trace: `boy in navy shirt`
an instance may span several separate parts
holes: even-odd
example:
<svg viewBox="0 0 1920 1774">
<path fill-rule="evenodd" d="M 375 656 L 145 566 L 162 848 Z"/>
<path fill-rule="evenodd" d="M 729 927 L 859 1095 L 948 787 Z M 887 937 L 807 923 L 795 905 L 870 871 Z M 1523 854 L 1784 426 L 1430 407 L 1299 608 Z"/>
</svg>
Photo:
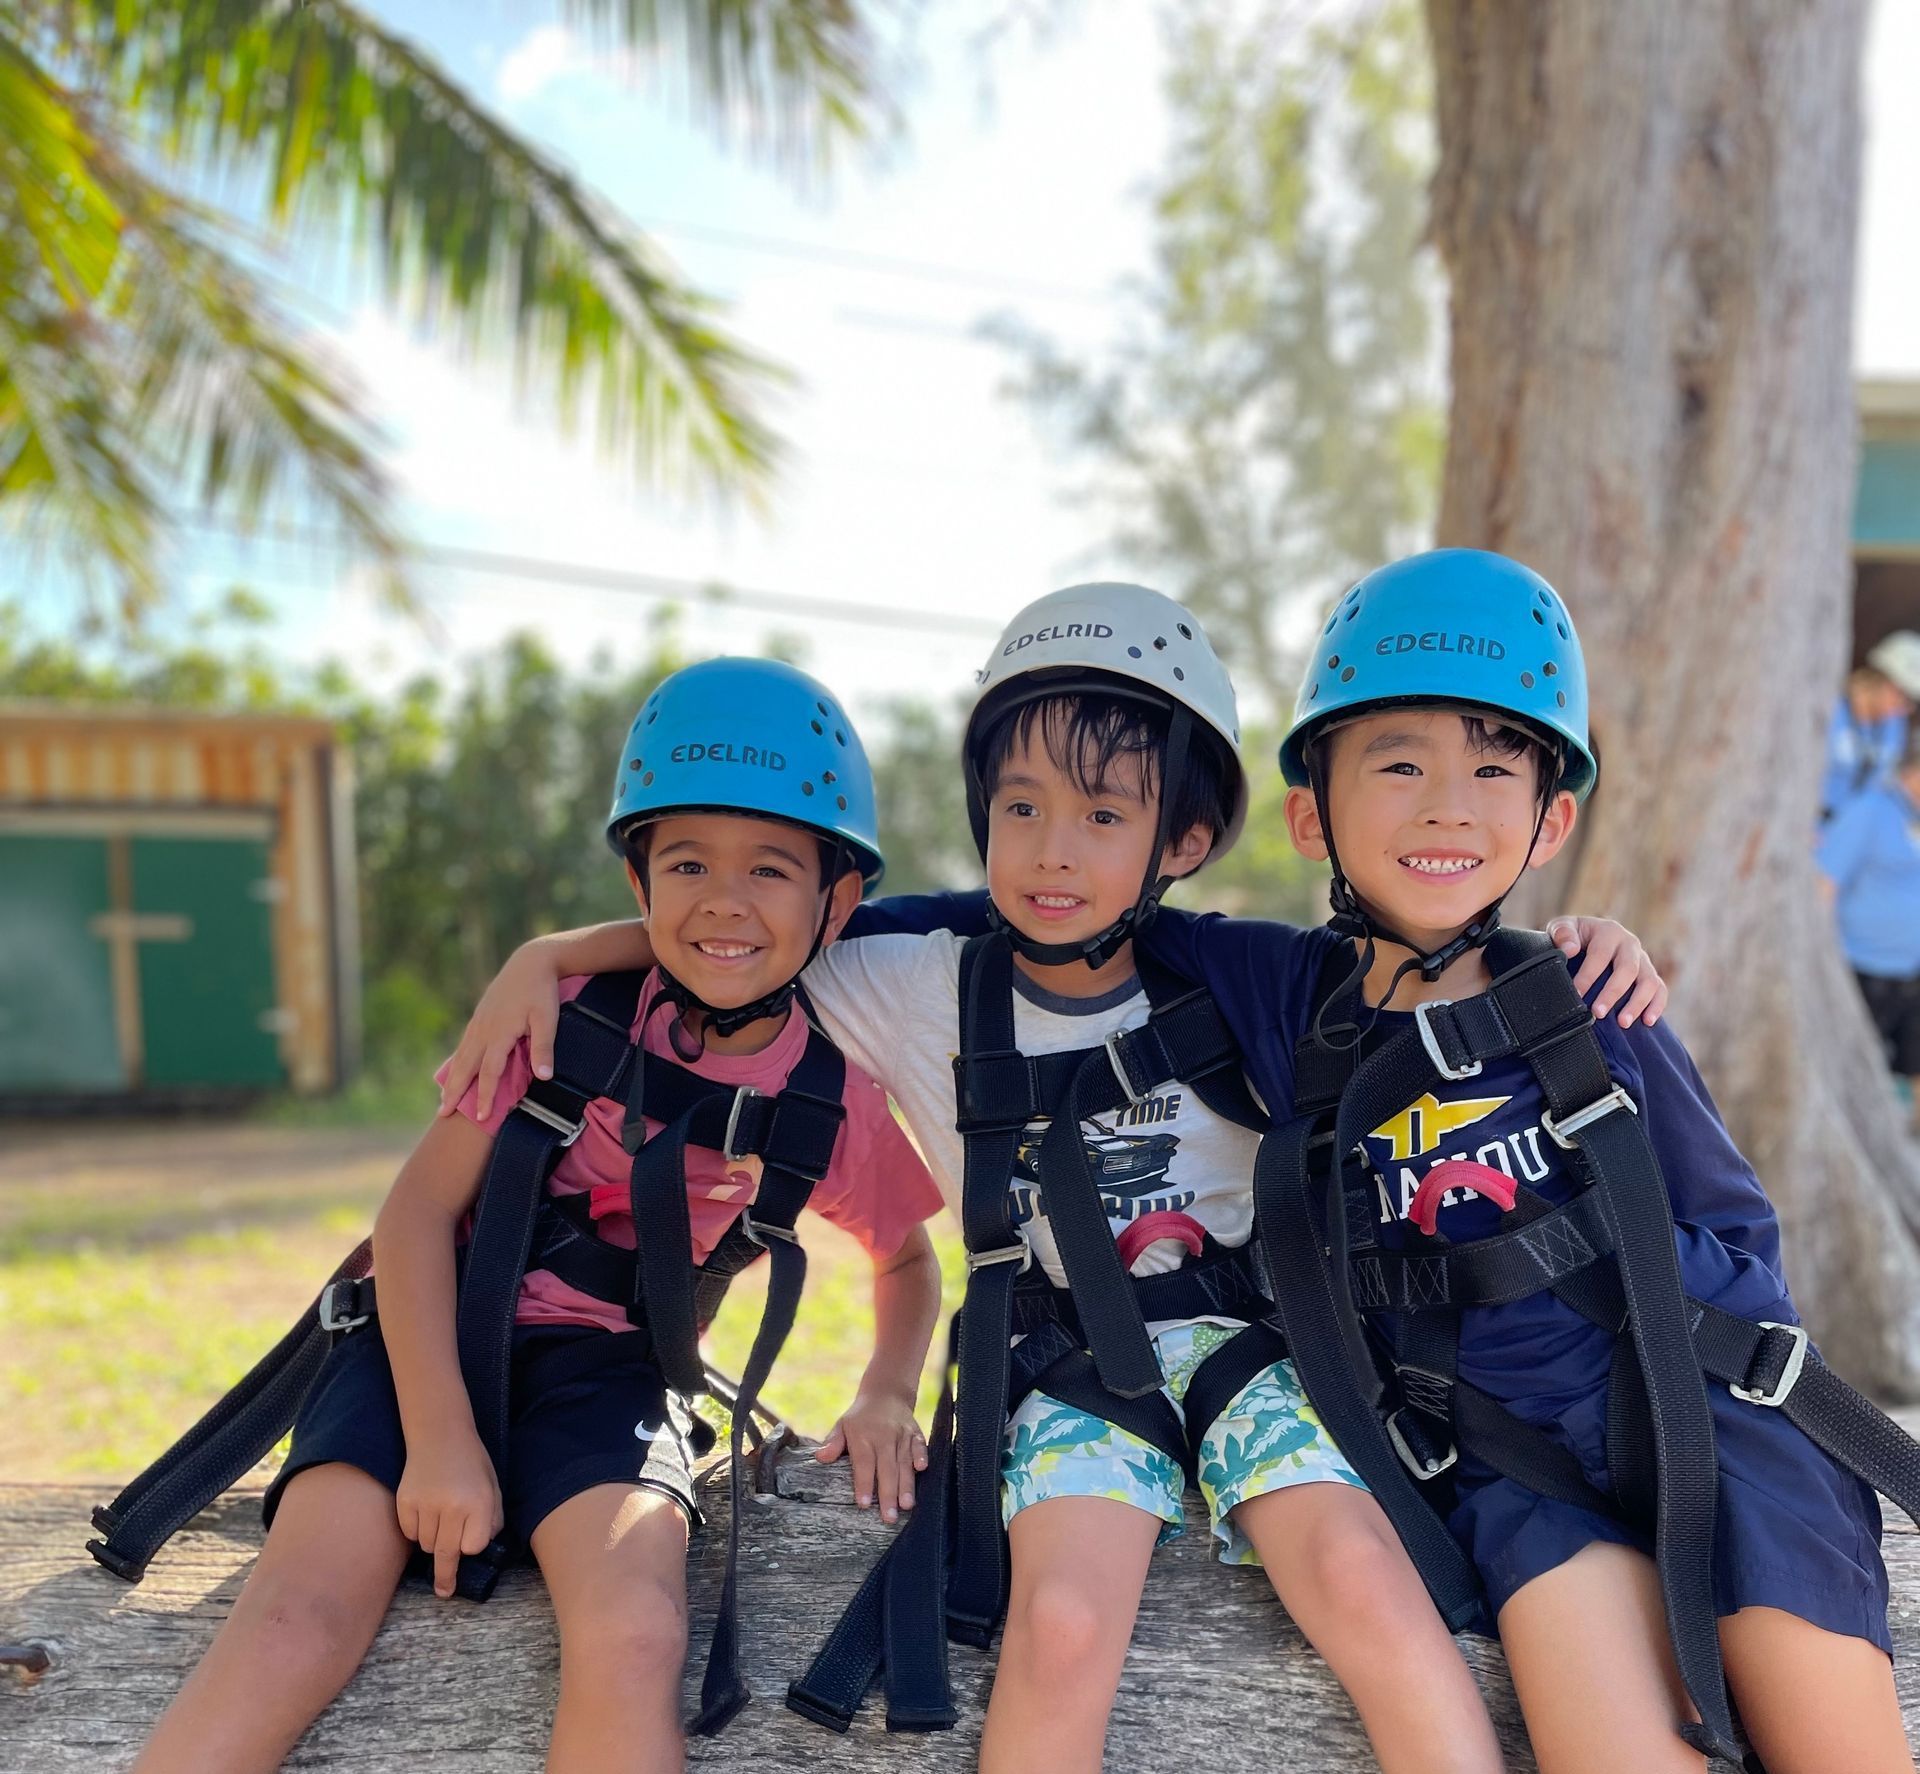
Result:
<svg viewBox="0 0 1920 1774">
<path fill-rule="evenodd" d="M 1566 608 L 1538 576 L 1500 556 L 1451 549 L 1401 562 L 1367 577 L 1336 608 L 1314 650 L 1282 755 L 1290 837 L 1303 854 L 1333 862 L 1336 926 L 1315 933 L 1215 918 L 1160 920 L 1152 941 L 1171 964 L 1207 980 L 1241 1039 L 1255 1088 L 1285 1118 L 1316 1038 L 1338 1044 L 1355 1032 L 1316 1024 L 1328 960 L 1360 987 L 1362 1053 L 1413 1023 L 1414 1006 L 1484 993 L 1491 979 L 1484 948 L 1507 892 L 1564 845 L 1597 769 L 1586 737 L 1584 669 Z M 1892 1674 L 1876 1499 L 1783 1415 L 1708 1383 L 1719 1476 L 1712 1579 L 1726 1673 L 1743 1721 L 1770 1774 L 1910 1770 Z M 1647 1540 L 1614 1515 L 1539 1494 L 1459 1450 L 1448 1525 L 1485 1584 L 1543 1774 L 1698 1771 L 1706 1762 L 1674 1732 L 1689 1717 Z M 1388 1251 L 1463 1246 L 1507 1229 L 1516 1188 L 1548 1205 L 1570 1201 L 1581 1185 L 1573 1154 L 1550 1135 L 1540 1084 L 1524 1058 L 1458 1069 L 1362 1140 L 1377 1245 Z M 1599 1025 L 1598 1041 L 1660 1161 L 1685 1293 L 1748 1322 L 1798 1323 L 1780 1267 L 1778 1223 L 1756 1177 L 1733 1145 L 1686 1051 L 1666 1027 Z M 1616 1340 L 1549 1291 L 1458 1310 L 1458 1377 L 1572 1454 L 1587 1484 L 1607 1493 L 1609 1378 Z M 1384 1341 L 1396 1315 L 1378 1313 L 1370 1328 Z"/>
</svg>

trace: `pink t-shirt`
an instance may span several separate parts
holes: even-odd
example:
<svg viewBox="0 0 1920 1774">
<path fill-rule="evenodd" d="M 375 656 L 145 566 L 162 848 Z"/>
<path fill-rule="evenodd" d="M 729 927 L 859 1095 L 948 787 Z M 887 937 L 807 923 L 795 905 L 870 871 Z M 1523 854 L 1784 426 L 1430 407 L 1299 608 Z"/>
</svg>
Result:
<svg viewBox="0 0 1920 1774">
<path fill-rule="evenodd" d="M 848 1063 L 843 1094 L 846 1113 L 828 1173 L 812 1191 L 808 1206 L 855 1237 L 876 1260 L 895 1254 L 913 1227 L 941 1209 L 941 1197 L 923 1162 L 894 1119 L 885 1092 L 870 1076 Z M 588 1104 L 583 1133 L 562 1155 L 548 1185 L 554 1196 L 588 1193 L 598 1235 L 629 1250 L 636 1245 L 629 1196 L 631 1161 L 621 1142 L 624 1107 L 601 1098 Z M 688 1145 L 685 1159 L 694 1263 L 703 1262 L 746 1202 L 758 1191 L 759 1160 L 728 1163 L 711 1148 Z M 783 1087 L 806 1046 L 807 1023 L 795 1012 L 768 1047 L 751 1055 L 705 1053 L 691 1070 L 728 1086 L 748 1084 L 771 1096 Z M 622 1309 L 572 1289 L 548 1271 L 525 1275 L 515 1319 L 521 1324 L 562 1324 L 625 1330 L 631 1328 Z M 515 1046 L 496 1090 L 491 1114 L 483 1119 L 476 1112 L 477 1086 L 470 1086 L 457 1106 L 461 1115 L 495 1133 L 532 1080 L 526 1041 Z M 642 991 L 633 1032 L 644 1031 L 644 1051 L 677 1060 L 669 1041 L 670 1009 L 647 1015 L 657 991 L 651 975 Z M 587 983 L 586 975 L 562 980 L 561 1001 L 575 998 Z M 648 1117 L 647 1134 L 656 1135 L 662 1124 Z"/>
</svg>

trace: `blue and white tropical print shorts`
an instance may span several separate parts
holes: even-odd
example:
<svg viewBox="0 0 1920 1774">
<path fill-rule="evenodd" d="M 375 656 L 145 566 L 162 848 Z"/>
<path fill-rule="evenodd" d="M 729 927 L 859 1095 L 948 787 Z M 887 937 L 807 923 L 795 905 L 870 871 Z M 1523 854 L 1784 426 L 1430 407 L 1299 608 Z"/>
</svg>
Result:
<svg viewBox="0 0 1920 1774">
<path fill-rule="evenodd" d="M 1003 1450 L 1003 1520 L 1036 1502 L 1059 1497 L 1101 1497 L 1126 1502 L 1162 1520 L 1161 1544 L 1184 1532 L 1184 1474 L 1178 1463 L 1129 1431 L 1037 1391 L 1024 1400 L 1010 1418 Z M 1227 1519 L 1236 1504 L 1299 1484 L 1334 1482 L 1365 1488 L 1309 1405 L 1290 1360 L 1281 1360 L 1257 1374 L 1243 1386 L 1201 1439 L 1198 1477 L 1224 1564 L 1258 1565 L 1252 1544 Z M 1178 1409 L 1200 1363 L 1236 1333 L 1229 1327 L 1201 1322 L 1170 1327 L 1154 1339 L 1169 1395 Z"/>
</svg>

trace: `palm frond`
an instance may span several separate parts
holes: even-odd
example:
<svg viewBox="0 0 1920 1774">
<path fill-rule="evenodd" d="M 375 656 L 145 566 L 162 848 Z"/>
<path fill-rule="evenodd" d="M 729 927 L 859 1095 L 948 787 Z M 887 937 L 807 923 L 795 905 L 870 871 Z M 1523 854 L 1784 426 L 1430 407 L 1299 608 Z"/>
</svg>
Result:
<svg viewBox="0 0 1920 1774">
<path fill-rule="evenodd" d="M 721 330 L 715 306 L 682 284 L 636 231 L 464 91 L 429 56 L 344 0 L 56 0 L 79 57 L 105 70 L 119 99 L 159 120 L 165 151 L 189 165 L 259 168 L 275 223 L 342 224 L 373 252 L 392 302 L 405 314 L 468 347 L 510 350 L 524 381 L 552 390 L 561 422 L 572 430 L 594 417 L 602 444 L 669 484 L 758 491 L 778 455 L 772 433 L 752 414 L 753 401 L 783 379 Z M 702 88 L 745 106 L 756 99 L 798 105 L 809 91 L 835 116 L 856 117 L 865 88 L 858 27 L 825 0 L 690 0 L 671 6 L 576 0 L 577 6 L 655 46 L 699 35 Z"/>
</svg>

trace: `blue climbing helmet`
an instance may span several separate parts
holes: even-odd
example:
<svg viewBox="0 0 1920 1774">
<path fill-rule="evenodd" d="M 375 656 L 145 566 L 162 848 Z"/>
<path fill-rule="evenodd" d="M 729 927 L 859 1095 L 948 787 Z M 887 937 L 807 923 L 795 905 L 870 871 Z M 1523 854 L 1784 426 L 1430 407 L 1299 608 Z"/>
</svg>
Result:
<svg viewBox="0 0 1920 1774">
<path fill-rule="evenodd" d="M 1589 741 L 1587 683 L 1581 647 L 1566 605 L 1550 585 L 1530 568 L 1494 552 L 1458 548 L 1431 551 L 1389 564 L 1366 575 L 1342 597 L 1315 640 L 1278 759 L 1289 785 L 1310 786 L 1306 747 L 1327 726 L 1396 705 L 1441 703 L 1509 715 L 1550 743 L 1561 758 L 1558 786 L 1583 799 L 1592 791 L 1599 769 Z"/>
<path fill-rule="evenodd" d="M 664 679 L 646 699 L 631 725 L 620 763 L 606 830 L 609 843 L 622 857 L 634 826 L 675 812 L 720 811 L 786 821 L 843 844 L 870 892 L 883 875 L 872 772 L 860 738 L 840 702 L 821 682 L 792 666 L 763 658 L 720 657 L 683 668 Z"/>
</svg>

